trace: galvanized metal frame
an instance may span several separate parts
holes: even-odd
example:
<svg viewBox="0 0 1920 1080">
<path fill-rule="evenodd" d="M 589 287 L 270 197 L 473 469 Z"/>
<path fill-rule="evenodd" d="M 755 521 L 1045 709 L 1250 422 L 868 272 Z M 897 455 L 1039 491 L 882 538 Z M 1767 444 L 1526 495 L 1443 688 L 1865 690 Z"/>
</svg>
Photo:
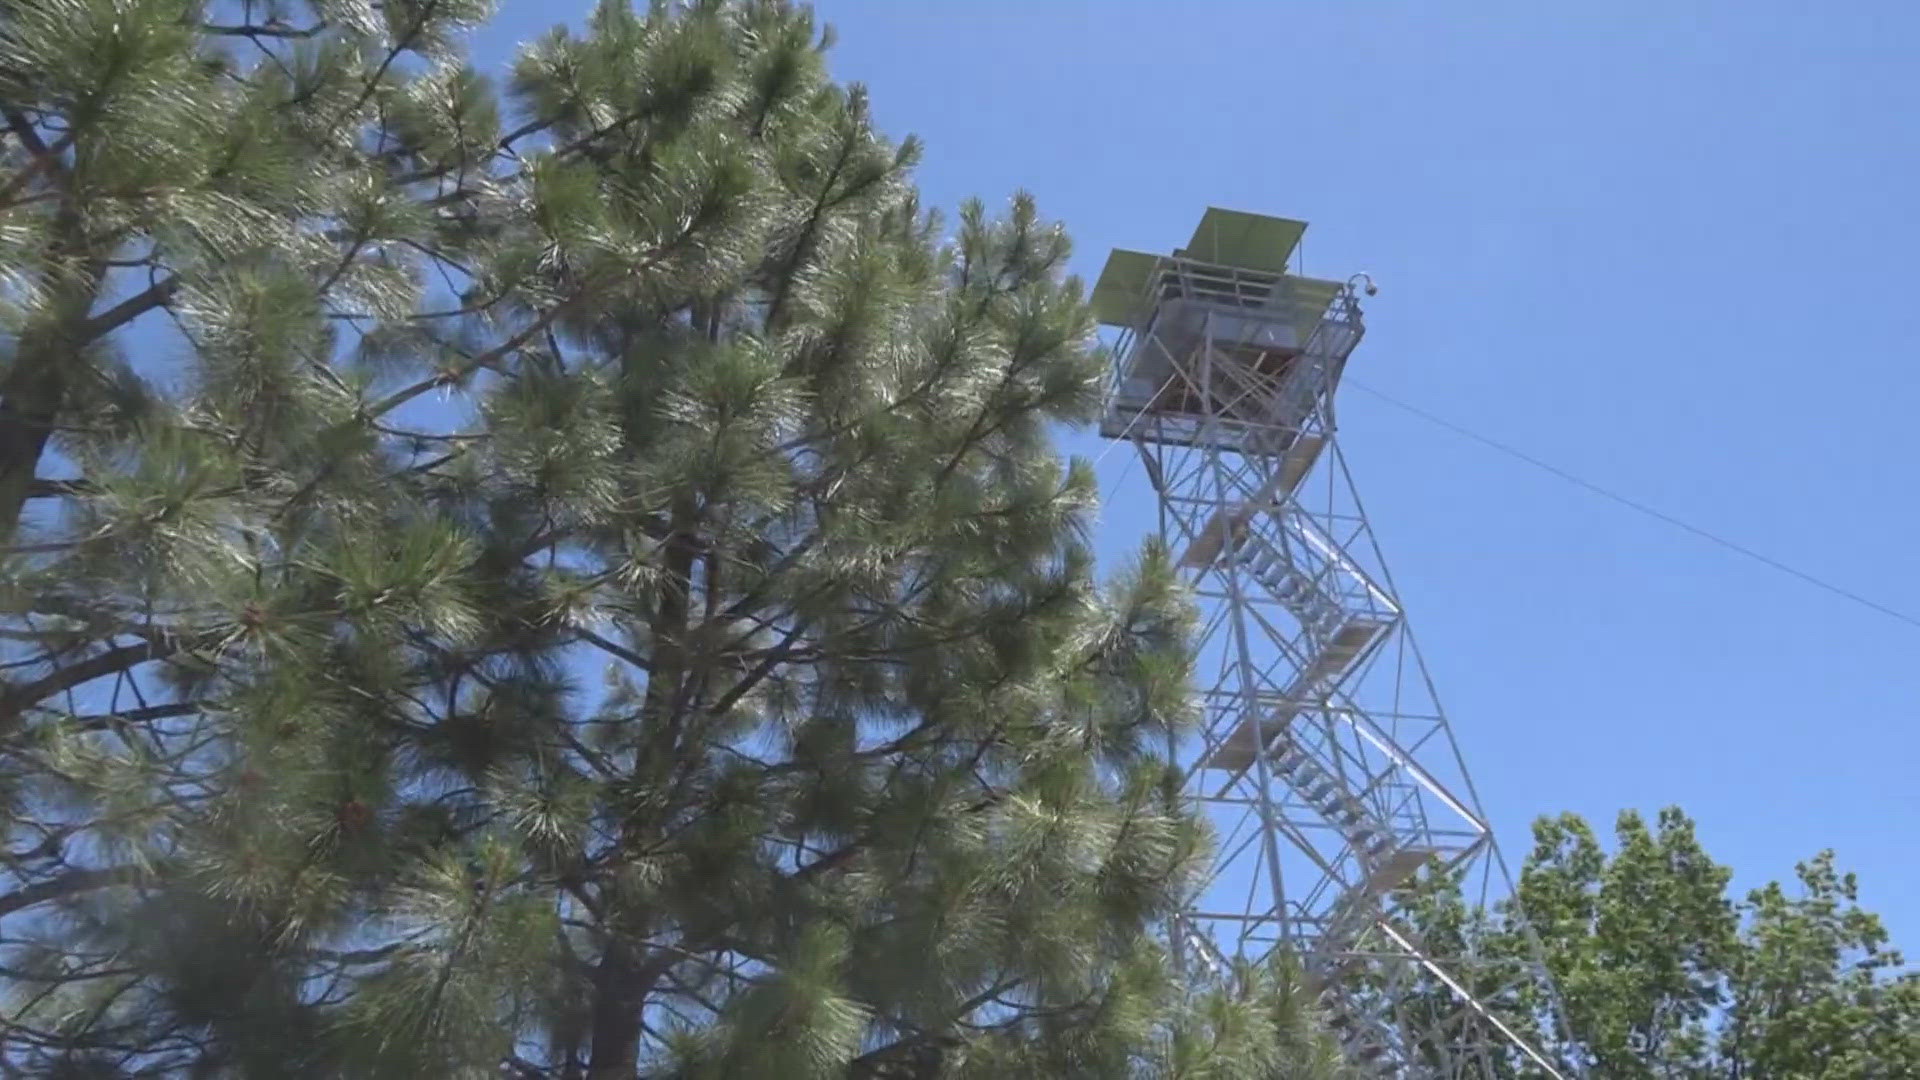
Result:
<svg viewBox="0 0 1920 1080">
<path fill-rule="evenodd" d="M 1517 989 L 1553 993 L 1540 957 L 1474 956 L 1469 941 L 1422 941 L 1403 915 L 1404 890 L 1420 872 L 1457 874 L 1470 904 L 1488 905 L 1512 889 L 1335 438 L 1334 390 L 1364 327 L 1354 290 L 1261 267 L 1223 266 L 1177 255 L 1159 260 L 1134 306 L 1104 298 L 1103 318 L 1121 330 L 1103 434 L 1133 444 L 1159 501 L 1159 531 L 1182 566 L 1202 607 L 1200 733 L 1169 750 L 1184 769 L 1186 790 L 1218 832 L 1216 863 L 1179 922 L 1175 954 L 1195 979 L 1226 977 L 1231 956 L 1263 961 L 1277 948 L 1297 953 L 1352 1061 L 1386 1077 L 1493 1077 L 1496 1060 L 1528 1059 L 1543 1076 L 1566 1076 L 1497 1015 L 1490 1002 L 1512 1007 Z"/>
</svg>

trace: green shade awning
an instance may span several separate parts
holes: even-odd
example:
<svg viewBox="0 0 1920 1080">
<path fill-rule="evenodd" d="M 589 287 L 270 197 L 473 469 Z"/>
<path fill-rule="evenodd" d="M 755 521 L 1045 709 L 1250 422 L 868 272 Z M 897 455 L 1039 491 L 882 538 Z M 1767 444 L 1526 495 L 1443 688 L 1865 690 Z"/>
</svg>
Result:
<svg viewBox="0 0 1920 1080">
<path fill-rule="evenodd" d="M 1213 207 L 1206 210 L 1188 246 L 1173 253 L 1174 258 L 1279 276 L 1286 275 L 1287 267 L 1307 226 L 1305 222 Z M 1117 248 L 1109 256 L 1089 299 L 1097 319 L 1104 325 L 1131 325 L 1151 300 L 1146 294 L 1163 262 L 1163 257 Z M 1343 288 L 1339 283 L 1287 276 L 1294 299 L 1315 314 Z"/>
<path fill-rule="evenodd" d="M 1130 324 L 1143 303 L 1153 275 L 1160 261 L 1158 256 L 1116 248 L 1111 253 L 1091 294 L 1090 303 L 1097 318 L 1102 324 L 1119 326 Z"/>
<path fill-rule="evenodd" d="M 1210 207 L 1206 211 L 1187 247 L 1176 254 L 1198 261 L 1252 270 L 1284 273 L 1307 226 L 1306 222 Z"/>
</svg>

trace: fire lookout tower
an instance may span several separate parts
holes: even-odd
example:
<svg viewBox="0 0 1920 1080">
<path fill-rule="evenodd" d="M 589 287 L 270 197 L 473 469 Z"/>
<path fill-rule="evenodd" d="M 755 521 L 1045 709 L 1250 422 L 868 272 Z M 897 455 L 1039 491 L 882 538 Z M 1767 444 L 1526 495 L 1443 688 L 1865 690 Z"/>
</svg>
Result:
<svg viewBox="0 0 1920 1080">
<path fill-rule="evenodd" d="M 1202 606 L 1200 735 L 1170 749 L 1219 844 L 1209 875 L 1175 928 L 1175 956 L 1193 979 L 1226 978 L 1232 956 L 1261 961 L 1278 948 L 1294 952 L 1353 1064 L 1381 1077 L 1491 1078 L 1499 1061 L 1564 1077 L 1494 1005 L 1520 987 L 1553 992 L 1539 957 L 1476 957 L 1468 944 L 1425 939 L 1406 915 L 1407 891 L 1426 873 L 1456 876 L 1471 902 L 1493 900 L 1511 888 L 1335 440 L 1334 391 L 1364 329 L 1355 282 L 1310 278 L 1288 271 L 1305 223 L 1209 208 L 1188 244 L 1168 257 L 1114 250 L 1091 297 L 1099 321 L 1120 333 L 1102 435 L 1134 445 L 1158 501 L 1159 530 Z"/>
</svg>

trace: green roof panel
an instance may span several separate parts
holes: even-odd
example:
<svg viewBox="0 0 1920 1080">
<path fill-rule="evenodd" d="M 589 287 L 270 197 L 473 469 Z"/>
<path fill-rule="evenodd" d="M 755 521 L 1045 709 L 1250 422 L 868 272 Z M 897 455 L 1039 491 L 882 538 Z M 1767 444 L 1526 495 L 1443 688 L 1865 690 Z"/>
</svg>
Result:
<svg viewBox="0 0 1920 1080">
<path fill-rule="evenodd" d="M 1135 251 L 1113 249 L 1089 299 L 1095 314 L 1101 324 L 1121 326 L 1130 324 L 1144 302 L 1153 275 L 1160 261 L 1159 257 Z"/>
<path fill-rule="evenodd" d="M 1180 252 L 1181 256 L 1202 262 L 1253 270 L 1284 273 L 1307 225 L 1301 221 L 1209 207 L 1206 211 L 1187 247 Z"/>
<path fill-rule="evenodd" d="M 1205 212 L 1190 242 L 1173 256 L 1203 263 L 1283 275 L 1307 226 L 1305 222 L 1212 207 Z M 1097 319 L 1105 325 L 1129 325 L 1140 314 L 1153 278 L 1163 260 L 1159 256 L 1117 248 L 1110 255 L 1089 298 Z M 1340 284 L 1289 276 L 1296 299 L 1309 308 L 1319 309 L 1341 289 Z"/>
</svg>

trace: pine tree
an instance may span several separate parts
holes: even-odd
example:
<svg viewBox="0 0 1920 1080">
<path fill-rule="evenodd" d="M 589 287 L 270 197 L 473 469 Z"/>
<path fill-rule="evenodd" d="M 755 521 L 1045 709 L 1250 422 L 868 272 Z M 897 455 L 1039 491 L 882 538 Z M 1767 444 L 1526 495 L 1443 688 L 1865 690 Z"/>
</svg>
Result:
<svg viewBox="0 0 1920 1080">
<path fill-rule="evenodd" d="M 560 30 L 525 47 L 502 96 L 458 52 L 475 0 L 193 3 L 186 0 L 9 0 L 0 16 L 0 115 L 10 129 L 0 203 L 7 355 L 0 379 L 0 522 L 7 664 L 0 699 L 6 995 L 0 1062 L 35 1075 L 259 1077 L 1314 1077 L 1338 1074 L 1283 971 L 1246 970 L 1228 987 L 1180 986 L 1156 936 L 1206 849 L 1159 751 L 1187 722 L 1188 610 L 1161 549 L 1101 584 L 1088 549 L 1096 493 L 1088 466 L 1057 457 L 1051 434 L 1094 415 L 1102 366 L 1063 234 L 1022 195 L 1001 215 L 969 203 L 949 234 L 910 183 L 918 146 L 876 133 L 864 92 L 827 77 L 827 37 L 805 9 L 772 0 L 598 7 L 580 36 Z"/>
</svg>

